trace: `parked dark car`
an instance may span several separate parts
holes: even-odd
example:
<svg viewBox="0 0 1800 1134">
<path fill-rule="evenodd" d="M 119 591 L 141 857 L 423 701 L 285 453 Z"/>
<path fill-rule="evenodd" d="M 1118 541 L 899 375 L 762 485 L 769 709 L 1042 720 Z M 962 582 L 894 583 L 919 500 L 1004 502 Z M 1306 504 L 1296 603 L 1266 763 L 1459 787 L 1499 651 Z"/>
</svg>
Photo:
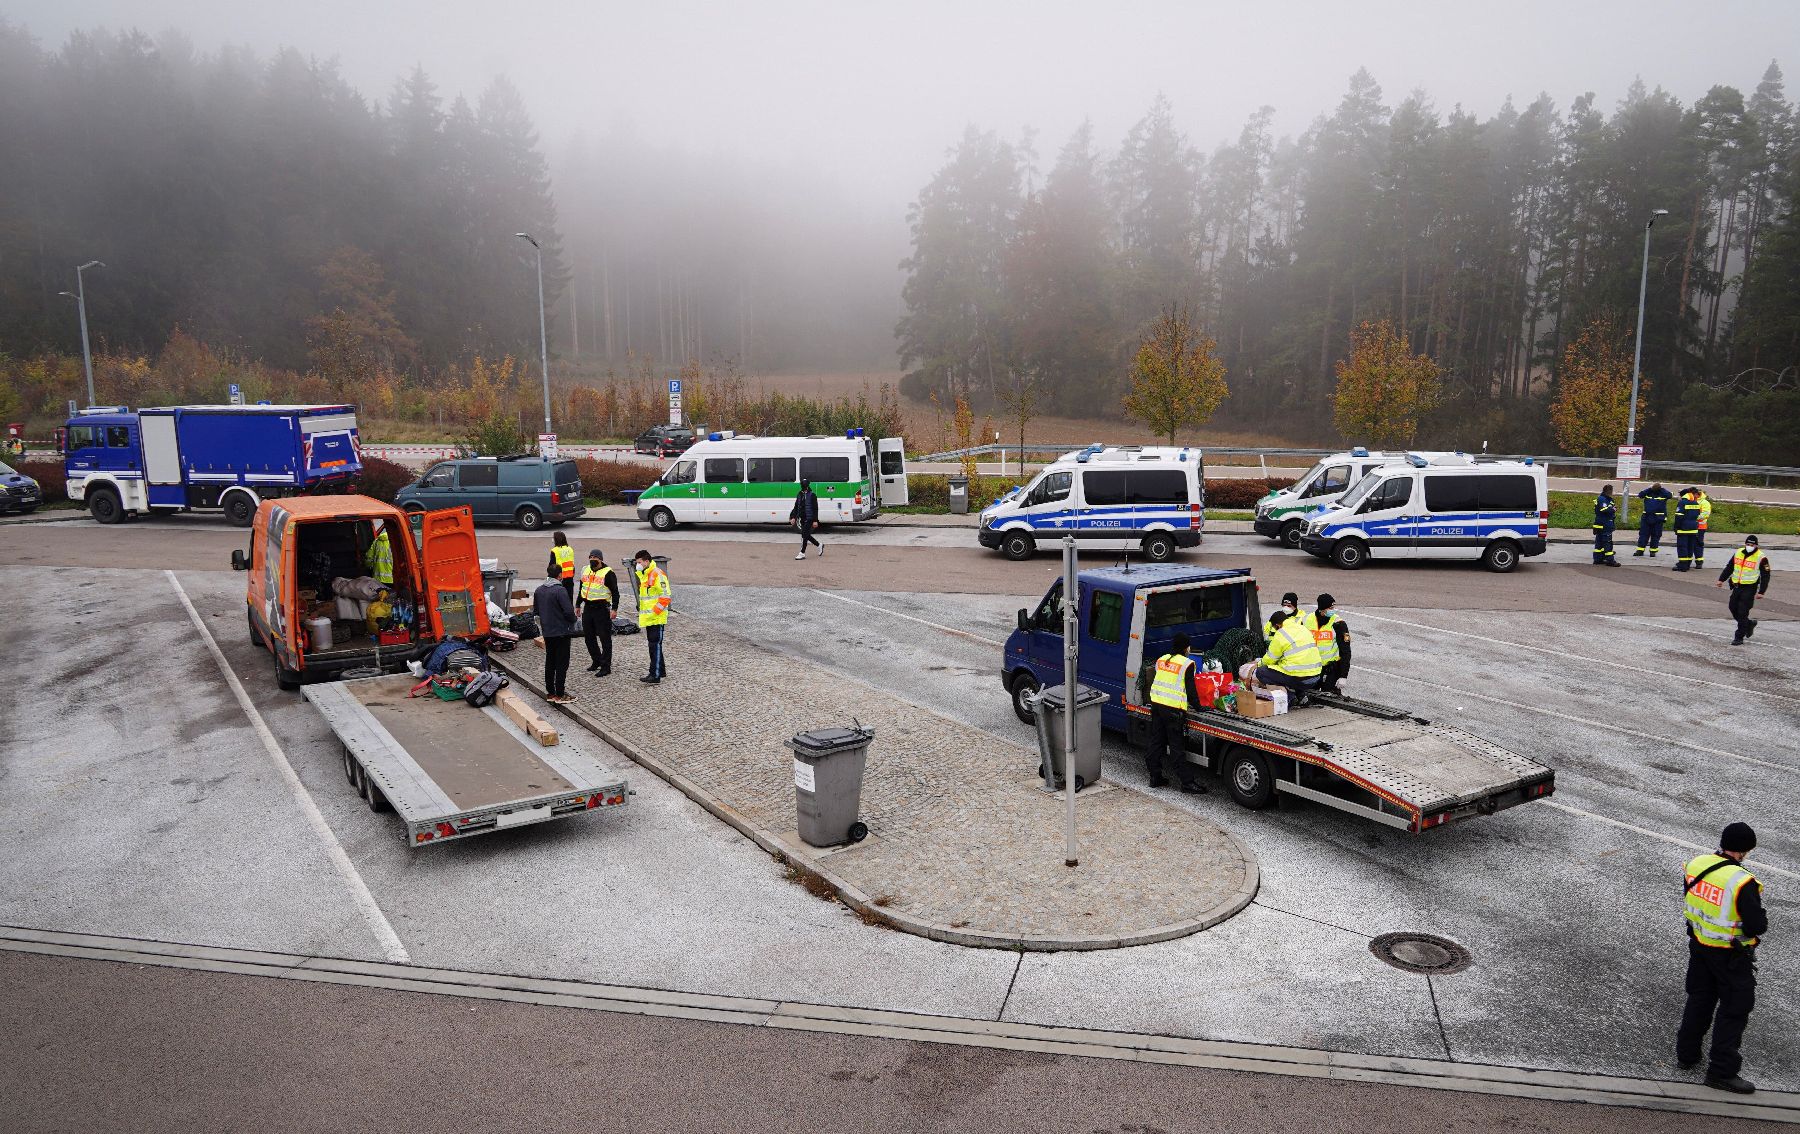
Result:
<svg viewBox="0 0 1800 1134">
<path fill-rule="evenodd" d="M 695 430 L 681 426 L 658 425 L 640 435 L 634 443 L 634 451 L 663 457 L 679 456 L 697 440 Z"/>
<path fill-rule="evenodd" d="M 478 523 L 511 523 L 528 531 L 581 517 L 586 511 L 576 462 L 564 459 L 549 462 L 538 456 L 513 457 L 481 457 L 446 460 L 429 467 L 419 479 L 398 491 L 394 503 L 408 511 L 422 512 L 467 505 Z"/>
<path fill-rule="evenodd" d="M 36 480 L 17 471 L 4 463 L 0 463 L 0 513 L 14 512 L 28 513 L 36 509 L 42 502 L 41 488 Z"/>
</svg>

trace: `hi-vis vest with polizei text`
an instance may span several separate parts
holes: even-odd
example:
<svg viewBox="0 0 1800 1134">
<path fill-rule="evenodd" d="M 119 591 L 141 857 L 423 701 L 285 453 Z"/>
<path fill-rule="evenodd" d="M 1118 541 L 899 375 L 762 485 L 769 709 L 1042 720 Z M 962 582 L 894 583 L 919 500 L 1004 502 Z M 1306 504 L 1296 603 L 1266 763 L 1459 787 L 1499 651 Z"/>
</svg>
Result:
<svg viewBox="0 0 1800 1134">
<path fill-rule="evenodd" d="M 610 567 L 603 565 L 597 571 L 590 566 L 582 571 L 579 595 L 584 602 L 599 600 L 610 602 L 610 595 L 605 581 L 612 571 Z"/>
<path fill-rule="evenodd" d="M 1318 676 L 1323 667 L 1317 644 L 1310 631 L 1297 618 L 1287 620 L 1276 632 L 1262 664 L 1293 677 L 1304 678 Z"/>
<path fill-rule="evenodd" d="M 1685 898 L 1686 919 L 1693 938 L 1703 945 L 1721 948 L 1756 945 L 1758 941 L 1743 934 L 1738 901 L 1744 886 L 1755 880 L 1753 874 L 1742 866 L 1716 854 L 1709 853 L 1696 857 L 1688 863 L 1685 870 L 1688 887 Z M 1719 862 L 1725 863 L 1696 881 L 1702 873 Z"/>
<path fill-rule="evenodd" d="M 1307 617 L 1307 624 L 1311 627 L 1322 663 L 1328 665 L 1339 660 L 1340 652 L 1334 625 L 1339 617 L 1334 612 L 1326 615 L 1321 619 L 1316 613 Z"/>
<path fill-rule="evenodd" d="M 1194 664 L 1193 659 L 1183 654 L 1168 654 L 1158 659 L 1151 689 L 1151 699 L 1153 704 L 1164 707 L 1186 710 L 1190 701 L 1186 689 L 1189 671 Z"/>
<path fill-rule="evenodd" d="M 574 567 L 575 557 L 572 548 L 566 545 L 557 545 L 552 547 L 553 557 L 558 565 L 562 578 L 568 579 L 574 577 Z"/>
<path fill-rule="evenodd" d="M 639 573 L 638 618 L 640 627 L 667 624 L 670 604 L 670 587 L 666 574 L 652 565 Z"/>
<path fill-rule="evenodd" d="M 1750 585 L 1760 582 L 1762 554 L 1759 548 L 1757 551 L 1747 554 L 1741 550 L 1734 555 L 1732 561 L 1733 570 L 1730 579 L 1731 585 Z"/>
</svg>

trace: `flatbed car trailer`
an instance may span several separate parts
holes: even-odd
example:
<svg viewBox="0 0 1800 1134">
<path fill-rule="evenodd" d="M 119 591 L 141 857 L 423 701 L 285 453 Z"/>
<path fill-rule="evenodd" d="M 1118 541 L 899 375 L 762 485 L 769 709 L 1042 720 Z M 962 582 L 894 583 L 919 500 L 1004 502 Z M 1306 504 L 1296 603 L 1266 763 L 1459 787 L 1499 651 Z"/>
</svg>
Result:
<svg viewBox="0 0 1800 1134">
<path fill-rule="evenodd" d="M 301 694 L 314 705 L 341 742 L 346 777 L 373 811 L 392 810 L 402 822 L 402 840 L 415 847 L 622 806 L 632 794 L 628 781 L 564 744 L 542 749 L 509 730 L 494 706 L 477 709 L 430 695 L 408 696 L 417 679 L 402 674 L 304 685 Z"/>
</svg>

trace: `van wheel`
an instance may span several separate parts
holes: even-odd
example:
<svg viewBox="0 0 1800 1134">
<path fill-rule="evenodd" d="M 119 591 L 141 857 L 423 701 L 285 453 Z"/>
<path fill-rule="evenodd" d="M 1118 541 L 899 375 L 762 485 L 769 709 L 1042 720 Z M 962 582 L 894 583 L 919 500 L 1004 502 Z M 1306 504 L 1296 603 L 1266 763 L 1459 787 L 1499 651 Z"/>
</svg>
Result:
<svg viewBox="0 0 1800 1134">
<path fill-rule="evenodd" d="M 1008 559 L 1014 561 L 1023 561 L 1031 558 L 1035 551 L 1035 541 L 1033 537 L 1020 531 L 1005 535 L 1000 548 L 1001 553 Z"/>
<path fill-rule="evenodd" d="M 1284 524 L 1278 532 L 1277 539 L 1282 546 L 1289 549 L 1299 549 L 1304 526 L 1300 520 L 1290 520 Z"/>
<path fill-rule="evenodd" d="M 1147 559 L 1154 562 L 1166 562 L 1173 557 L 1175 549 L 1173 541 L 1169 536 L 1161 534 L 1156 534 L 1145 537 L 1141 544 L 1142 552 Z"/>
<path fill-rule="evenodd" d="M 103 488 L 90 493 L 87 500 L 89 513 L 100 524 L 118 524 L 123 518 L 123 511 L 118 494 L 112 489 Z"/>
<path fill-rule="evenodd" d="M 1248 809 L 1265 809 L 1273 802 L 1275 791 L 1273 776 L 1267 758 L 1254 749 L 1238 746 L 1227 761 L 1225 777 L 1229 793 L 1235 802 Z"/>
<path fill-rule="evenodd" d="M 1041 684 L 1030 671 L 1022 671 L 1015 675 L 1009 685 L 1014 713 L 1020 721 L 1028 725 L 1035 724 L 1035 714 L 1027 700 L 1036 696 Z"/>
<path fill-rule="evenodd" d="M 1518 546 L 1509 540 L 1503 540 L 1487 546 L 1480 561 L 1486 569 L 1499 573 L 1511 572 L 1518 564 L 1521 555 Z"/>
<path fill-rule="evenodd" d="M 528 505 L 520 508 L 515 517 L 515 523 L 521 529 L 527 531 L 537 531 L 543 526 L 543 515 L 537 508 Z"/>
<path fill-rule="evenodd" d="M 265 644 L 263 636 L 255 621 L 254 614 L 247 610 L 247 619 L 250 638 L 253 645 L 258 648 L 263 648 Z"/>
<path fill-rule="evenodd" d="M 275 672 L 275 678 L 278 689 L 285 691 L 293 691 L 299 689 L 301 682 L 301 674 L 282 665 L 279 654 L 271 650 Z"/>
<path fill-rule="evenodd" d="M 1368 556 L 1367 547 L 1358 539 L 1342 539 L 1334 545 L 1331 555 L 1332 561 L 1340 568 L 1347 570 L 1357 570 L 1367 562 Z"/>
<path fill-rule="evenodd" d="M 255 516 L 256 506 L 246 492 L 233 492 L 227 496 L 223 509 L 225 517 L 234 527 L 245 528 L 250 526 Z"/>
<path fill-rule="evenodd" d="M 648 517 L 648 522 L 653 529 L 659 532 L 668 532 L 675 528 L 676 522 L 671 511 L 667 508 L 659 506 L 652 509 Z"/>
</svg>

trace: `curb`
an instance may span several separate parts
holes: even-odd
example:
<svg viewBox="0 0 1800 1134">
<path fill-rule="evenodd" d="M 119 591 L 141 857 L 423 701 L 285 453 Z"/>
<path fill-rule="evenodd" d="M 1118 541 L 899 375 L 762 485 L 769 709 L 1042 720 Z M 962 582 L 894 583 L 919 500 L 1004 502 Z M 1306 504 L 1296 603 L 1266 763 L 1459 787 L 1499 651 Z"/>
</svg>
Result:
<svg viewBox="0 0 1800 1134">
<path fill-rule="evenodd" d="M 577 707 L 551 705 L 678 790 L 771 855 L 777 862 L 813 876 L 829 885 L 840 902 L 864 919 L 930 939 L 963 946 L 1035 952 L 1092 951 L 1158 943 L 1190 935 L 1218 925 L 1249 905 L 1260 888 L 1260 862 L 1235 833 L 1217 826 L 1245 864 L 1245 876 L 1231 893 L 1196 917 L 1127 934 L 1086 937 L 1017 936 L 974 932 L 897 913 L 890 907 L 877 906 L 871 897 L 827 869 L 808 851 L 754 825 L 746 817 L 674 769 Z M 494 663 L 539 697 L 543 695 L 541 683 L 506 660 L 495 658 Z"/>
<path fill-rule="evenodd" d="M 0 526 L 40 524 L 89 519 L 88 513 L 81 509 L 57 509 L 55 514 L 10 516 L 0 518 Z"/>
</svg>

